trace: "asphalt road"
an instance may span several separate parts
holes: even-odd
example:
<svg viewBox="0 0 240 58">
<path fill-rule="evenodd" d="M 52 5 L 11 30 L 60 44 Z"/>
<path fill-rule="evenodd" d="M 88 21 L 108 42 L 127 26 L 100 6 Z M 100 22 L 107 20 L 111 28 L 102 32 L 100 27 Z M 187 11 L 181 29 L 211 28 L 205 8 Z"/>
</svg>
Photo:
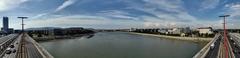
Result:
<svg viewBox="0 0 240 58">
<path fill-rule="evenodd" d="M 0 38 L 0 48 L 1 46 L 0 51 L 0 56 L 1 58 L 4 54 L 6 48 L 14 41 L 15 41 L 15 40 L 18 35 L 19 34 L 11 34 Z M 4 45 L 5 45 L 5 46 L 4 47 Z"/>
<path fill-rule="evenodd" d="M 43 57 L 40 52 L 39 50 L 38 52 L 38 49 L 35 45 L 30 37 L 25 35 L 26 36 L 21 37 L 23 36 L 21 35 L 17 37 L 16 40 L 15 40 L 10 44 L 15 46 L 14 47 L 13 49 L 16 49 L 16 52 L 15 53 L 7 54 L 4 53 L 3 55 L 5 56 L 1 57 L 0 58 L 22 58 L 17 56 L 20 56 L 18 55 L 24 56 L 28 58 L 43 58 Z M 18 53 L 20 52 L 25 52 L 23 53 Z M 10 37 L 12 37 L 11 34 Z M 19 49 L 20 48 L 22 49 Z"/>
<path fill-rule="evenodd" d="M 17 37 L 15 41 L 12 43 L 10 44 L 12 45 L 16 46 L 13 48 L 17 50 L 18 48 L 18 44 L 20 41 L 20 37 L 21 36 Z M 4 54 L 3 58 L 15 58 L 17 53 L 17 52 L 9 54 Z"/>
<path fill-rule="evenodd" d="M 6 41 L 18 35 L 16 34 L 11 34 L 0 38 L 0 44 L 1 44 Z"/>
<path fill-rule="evenodd" d="M 217 58 L 220 44 L 221 40 L 219 38 L 217 41 L 216 39 L 215 45 L 213 49 L 210 49 L 210 50 L 207 54 L 205 58 Z"/>
<path fill-rule="evenodd" d="M 230 41 L 229 42 L 231 46 L 233 51 L 236 58 L 240 58 L 240 47 L 239 43 L 240 39 L 240 34 L 234 33 L 233 33 L 229 36 L 231 36 L 233 40 L 229 39 Z M 234 43 L 235 41 L 235 45 Z"/>
<path fill-rule="evenodd" d="M 28 57 L 31 58 L 42 58 L 42 56 L 38 50 L 37 50 L 36 46 L 33 45 L 35 44 L 30 41 L 30 38 L 26 37 L 23 39 L 25 43 L 25 47 L 27 51 Z"/>
</svg>

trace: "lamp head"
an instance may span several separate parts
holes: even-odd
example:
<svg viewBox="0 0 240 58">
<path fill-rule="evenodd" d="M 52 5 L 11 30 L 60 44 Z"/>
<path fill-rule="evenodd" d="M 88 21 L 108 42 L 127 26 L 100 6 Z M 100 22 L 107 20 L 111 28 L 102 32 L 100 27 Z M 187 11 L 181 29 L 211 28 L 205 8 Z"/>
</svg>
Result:
<svg viewBox="0 0 240 58">
<path fill-rule="evenodd" d="M 16 17 L 18 18 L 27 19 L 29 17 Z"/>
<path fill-rule="evenodd" d="M 221 15 L 223 16 L 218 16 L 221 17 L 229 17 L 231 15 Z"/>
</svg>

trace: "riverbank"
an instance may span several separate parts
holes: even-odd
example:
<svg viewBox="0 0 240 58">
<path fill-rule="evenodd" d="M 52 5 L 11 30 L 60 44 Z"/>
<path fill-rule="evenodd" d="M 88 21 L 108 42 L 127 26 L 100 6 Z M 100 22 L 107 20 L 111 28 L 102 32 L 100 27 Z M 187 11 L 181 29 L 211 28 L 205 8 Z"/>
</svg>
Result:
<svg viewBox="0 0 240 58">
<path fill-rule="evenodd" d="M 156 34 L 151 34 L 143 33 L 129 32 L 132 34 L 144 35 L 148 36 L 152 36 L 164 38 L 169 39 L 182 40 L 190 41 L 197 42 L 208 42 L 212 40 L 212 38 L 207 38 L 193 37 L 187 37 L 173 36 L 162 35 Z"/>
<path fill-rule="evenodd" d="M 93 36 L 95 34 L 93 33 L 90 33 L 86 34 L 82 34 L 74 35 L 70 35 L 56 36 L 49 36 L 37 37 L 33 37 L 34 40 L 39 42 L 40 41 L 46 41 L 50 40 L 63 39 L 73 39 L 78 37 L 87 36 Z"/>
</svg>

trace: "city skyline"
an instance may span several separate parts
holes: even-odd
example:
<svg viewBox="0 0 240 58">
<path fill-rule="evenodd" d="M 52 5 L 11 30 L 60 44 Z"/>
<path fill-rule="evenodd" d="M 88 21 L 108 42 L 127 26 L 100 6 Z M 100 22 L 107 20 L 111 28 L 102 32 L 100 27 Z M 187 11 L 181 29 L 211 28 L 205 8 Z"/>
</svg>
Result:
<svg viewBox="0 0 240 58">
<path fill-rule="evenodd" d="M 41 27 L 74 27 L 97 28 L 101 29 L 116 28 L 137 28 L 166 27 L 189 27 L 187 26 L 194 27 L 207 27 L 222 28 L 222 18 L 217 17 L 221 15 L 227 14 L 232 15 L 227 18 L 227 24 L 228 28 L 240 28 L 240 1 L 236 0 L 178 0 L 130 0 L 132 1 L 126 0 L 57 0 L 59 1 L 54 0 L 48 1 L 50 0 L 0 0 L 0 17 L 7 16 L 9 17 L 9 26 L 12 28 L 21 29 L 21 20 L 16 17 L 21 16 L 26 16 L 30 18 L 25 20 L 26 24 L 26 28 Z"/>
</svg>

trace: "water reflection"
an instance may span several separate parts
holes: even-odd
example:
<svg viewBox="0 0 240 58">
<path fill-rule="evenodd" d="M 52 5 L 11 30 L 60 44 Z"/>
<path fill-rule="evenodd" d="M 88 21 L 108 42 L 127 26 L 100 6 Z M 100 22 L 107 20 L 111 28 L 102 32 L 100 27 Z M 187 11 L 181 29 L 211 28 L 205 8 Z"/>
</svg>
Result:
<svg viewBox="0 0 240 58">
<path fill-rule="evenodd" d="M 95 34 L 91 34 L 89 35 L 88 35 L 87 39 L 89 39 L 93 37 L 94 35 Z"/>
</svg>

